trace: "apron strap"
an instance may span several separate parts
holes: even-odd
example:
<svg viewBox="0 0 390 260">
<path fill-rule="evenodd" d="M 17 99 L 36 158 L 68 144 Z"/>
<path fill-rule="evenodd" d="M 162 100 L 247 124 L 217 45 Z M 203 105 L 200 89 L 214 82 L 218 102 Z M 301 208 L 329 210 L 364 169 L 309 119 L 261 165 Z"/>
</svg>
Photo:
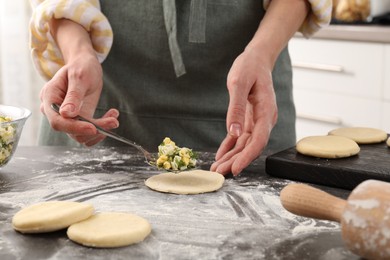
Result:
<svg viewBox="0 0 390 260">
<path fill-rule="evenodd" d="M 186 73 L 185 67 L 179 45 L 177 39 L 177 26 L 176 9 L 176 5 L 175 0 L 163 0 L 163 4 L 164 20 L 167 33 L 170 51 L 173 64 L 176 76 L 179 77 Z M 191 0 L 190 10 L 189 25 L 189 42 L 196 43 L 206 43 L 206 38 L 205 34 L 206 30 L 206 20 L 207 0 Z"/>
<path fill-rule="evenodd" d="M 173 63 L 175 72 L 177 77 L 183 76 L 186 72 L 181 53 L 178 43 L 177 38 L 177 26 L 176 11 L 176 7 L 175 0 L 163 0 L 163 4 L 164 20 L 167 33 L 168 37 L 169 45 L 171 56 Z"/>
</svg>

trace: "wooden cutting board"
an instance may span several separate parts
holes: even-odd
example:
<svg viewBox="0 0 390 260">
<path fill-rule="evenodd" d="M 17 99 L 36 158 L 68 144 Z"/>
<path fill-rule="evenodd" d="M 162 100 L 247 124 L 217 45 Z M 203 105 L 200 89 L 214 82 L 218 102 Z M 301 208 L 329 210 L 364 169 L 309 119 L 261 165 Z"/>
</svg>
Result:
<svg viewBox="0 0 390 260">
<path fill-rule="evenodd" d="M 331 159 L 324 159 L 306 156 L 298 153 L 294 147 L 266 157 L 266 172 L 270 175 L 287 179 L 329 186 L 351 190 L 363 181 L 369 179 L 375 179 L 390 182 L 390 150 L 385 143 L 369 145 L 360 145 L 361 150 L 358 155 L 349 158 Z"/>
</svg>

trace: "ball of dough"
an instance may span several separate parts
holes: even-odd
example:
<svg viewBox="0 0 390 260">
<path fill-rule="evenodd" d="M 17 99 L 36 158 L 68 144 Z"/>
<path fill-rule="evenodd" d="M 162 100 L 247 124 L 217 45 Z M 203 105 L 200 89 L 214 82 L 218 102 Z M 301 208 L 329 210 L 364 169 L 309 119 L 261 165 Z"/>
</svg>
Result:
<svg viewBox="0 0 390 260">
<path fill-rule="evenodd" d="M 296 144 L 296 149 L 299 153 L 310 156 L 322 158 L 330 158 L 328 159 L 349 157 L 358 154 L 360 150 L 360 148 L 356 142 L 351 139 L 345 137 L 339 136 L 310 136 L 302 139 Z"/>
<path fill-rule="evenodd" d="M 390 147 L 390 136 L 387 140 L 387 146 Z"/>
<path fill-rule="evenodd" d="M 209 171 L 201 170 L 192 170 L 178 173 L 168 172 L 153 176 L 146 180 L 145 184 L 151 189 L 162 192 L 178 194 L 197 194 L 216 191 L 222 187 L 225 179 L 224 176 L 218 173 Z"/>
<path fill-rule="evenodd" d="M 88 218 L 93 214 L 94 208 L 91 204 L 67 201 L 48 201 L 32 205 L 21 210 L 15 214 L 12 220 L 13 229 L 23 233 L 39 233 L 50 232 L 60 230 L 68 227 L 72 224 Z"/>
<path fill-rule="evenodd" d="M 385 131 L 378 129 L 374 128 L 362 127 L 343 127 L 345 128 L 341 128 L 335 129 L 329 132 L 329 135 L 343 136 L 349 138 L 353 140 L 359 144 L 368 144 L 379 143 L 385 141 L 387 138 L 387 134 Z"/>
<path fill-rule="evenodd" d="M 113 212 L 94 214 L 93 216 L 85 220 L 72 225 L 68 228 L 67 233 L 68 237 L 73 241 L 82 245 L 92 247 L 107 248 L 120 247 L 125 246 L 143 241 L 151 232 L 151 226 L 147 220 L 139 216 L 127 213 Z"/>
</svg>

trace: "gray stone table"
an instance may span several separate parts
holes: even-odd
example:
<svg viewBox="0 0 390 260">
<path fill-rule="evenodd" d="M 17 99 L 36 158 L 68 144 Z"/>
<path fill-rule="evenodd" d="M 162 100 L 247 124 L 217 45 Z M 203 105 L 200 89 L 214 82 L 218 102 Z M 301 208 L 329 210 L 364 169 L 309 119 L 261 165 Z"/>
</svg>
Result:
<svg viewBox="0 0 390 260">
<path fill-rule="evenodd" d="M 280 190 L 291 181 L 271 177 L 265 173 L 264 157 L 259 158 L 238 177 L 227 177 L 224 186 L 218 192 L 196 195 L 178 195 L 161 193 L 150 190 L 143 183 L 149 177 L 159 173 L 145 164 L 140 154 L 136 151 L 128 147 L 106 148 L 19 147 L 12 161 L 0 170 L 0 260 L 15 259 L 332 259 L 359 259 L 344 248 L 338 223 L 310 219 L 296 216 L 286 211 L 280 204 L 279 195 Z M 142 243 L 115 249 L 96 249 L 81 246 L 67 239 L 66 230 L 45 234 L 23 235 L 13 230 L 11 224 L 12 216 L 22 208 L 35 203 L 51 200 L 66 200 L 92 203 L 98 212 L 111 211 L 128 212 L 144 217 L 152 224 L 152 232 Z M 208 169 L 215 154 L 208 152 L 200 152 L 199 156 L 201 168 Z M 345 198 L 349 191 L 320 187 L 333 194 Z"/>
</svg>

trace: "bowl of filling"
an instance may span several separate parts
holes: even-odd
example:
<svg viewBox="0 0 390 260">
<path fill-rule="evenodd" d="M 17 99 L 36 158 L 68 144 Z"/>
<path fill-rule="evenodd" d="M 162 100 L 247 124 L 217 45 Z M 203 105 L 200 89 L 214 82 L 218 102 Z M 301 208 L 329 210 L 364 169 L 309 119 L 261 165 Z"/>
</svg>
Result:
<svg viewBox="0 0 390 260">
<path fill-rule="evenodd" d="M 28 109 L 21 107 L 12 106 L 4 105 L 0 105 L 0 168 L 4 166 L 9 162 L 13 155 L 17 147 L 26 120 L 30 117 L 31 113 Z"/>
</svg>

